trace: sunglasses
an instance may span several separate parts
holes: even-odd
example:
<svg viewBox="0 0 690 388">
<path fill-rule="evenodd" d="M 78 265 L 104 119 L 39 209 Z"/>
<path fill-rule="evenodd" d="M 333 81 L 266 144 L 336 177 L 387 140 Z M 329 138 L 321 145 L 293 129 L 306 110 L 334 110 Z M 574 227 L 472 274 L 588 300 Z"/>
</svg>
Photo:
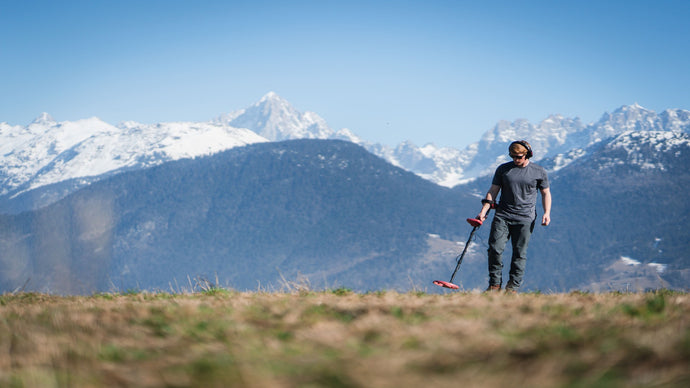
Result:
<svg viewBox="0 0 690 388">
<path fill-rule="evenodd" d="M 522 155 L 517 155 L 509 154 L 510 157 L 514 159 L 522 159 L 526 156 L 524 154 Z"/>
</svg>

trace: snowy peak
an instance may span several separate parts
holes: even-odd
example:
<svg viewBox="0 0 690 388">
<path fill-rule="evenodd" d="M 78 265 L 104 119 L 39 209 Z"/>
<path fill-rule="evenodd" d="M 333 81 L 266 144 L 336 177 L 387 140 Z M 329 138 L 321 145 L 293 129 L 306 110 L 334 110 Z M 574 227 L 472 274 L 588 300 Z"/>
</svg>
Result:
<svg viewBox="0 0 690 388">
<path fill-rule="evenodd" d="M 591 143 L 597 142 L 629 130 L 648 131 L 658 131 L 664 129 L 656 113 L 641 106 L 635 102 L 635 104 L 618 108 L 612 113 L 605 113 L 594 126 L 591 137 Z"/>
<path fill-rule="evenodd" d="M 256 103 L 249 107 L 246 111 L 258 111 L 258 113 L 264 117 L 277 119 L 284 118 L 291 118 L 296 116 L 300 116 L 300 113 L 286 100 L 282 98 L 274 92 L 270 92 L 265 95 Z"/>
<path fill-rule="evenodd" d="M 51 125 L 55 123 L 57 123 L 56 122 L 53 117 L 49 114 L 45 112 L 43 112 L 37 117 L 33 120 L 31 124 L 44 125 Z"/>
<path fill-rule="evenodd" d="M 518 119 L 513 122 L 501 121 L 491 130 L 486 132 L 479 142 L 480 148 L 487 149 L 491 149 L 494 144 L 508 145 L 513 141 L 520 139 L 527 139 L 535 149 L 551 148 L 552 146 L 564 144 L 566 140 L 570 135 L 583 131 L 585 127 L 581 122 L 579 118 L 566 118 L 561 115 L 551 115 L 536 125 L 535 125 L 524 119 Z"/>
<path fill-rule="evenodd" d="M 532 145 L 537 161 L 547 157 L 554 157 L 558 162 L 552 167 L 556 170 L 566 166 L 577 158 L 586 154 L 585 150 L 589 147 L 625 133 L 634 132 L 690 132 L 690 111 L 682 110 L 667 110 L 660 115 L 635 103 L 636 104 L 622 106 L 611 113 L 604 113 L 598 122 L 585 125 L 577 118 L 571 119 L 558 115 L 552 115 L 536 125 L 531 124 L 525 120 L 517 120 L 511 123 L 506 121 L 499 122 L 492 130 L 488 131 L 477 144 L 478 153 L 466 170 L 466 174 L 475 176 L 486 173 L 508 158 L 501 157 L 495 160 L 482 154 L 503 155 L 509 143 L 516 139 L 527 139 Z M 479 167 L 487 165 L 492 167 L 483 170 Z"/>
<path fill-rule="evenodd" d="M 659 119 L 661 122 L 662 127 L 669 131 L 673 131 L 690 133 L 690 111 L 678 109 L 673 110 L 668 108 L 659 115 Z"/>
<path fill-rule="evenodd" d="M 220 116 L 214 121 L 228 124 L 234 127 L 250 129 L 263 137 L 272 141 L 278 141 L 292 139 L 324 139 L 331 138 L 335 133 L 318 114 L 311 112 L 299 112 L 288 102 L 274 92 L 269 92 L 256 103 L 245 109 Z"/>
<path fill-rule="evenodd" d="M 270 91 L 262 97 L 256 105 L 266 104 L 265 103 L 277 105 L 290 105 L 286 100 L 282 98 L 276 93 L 272 91 Z"/>
</svg>

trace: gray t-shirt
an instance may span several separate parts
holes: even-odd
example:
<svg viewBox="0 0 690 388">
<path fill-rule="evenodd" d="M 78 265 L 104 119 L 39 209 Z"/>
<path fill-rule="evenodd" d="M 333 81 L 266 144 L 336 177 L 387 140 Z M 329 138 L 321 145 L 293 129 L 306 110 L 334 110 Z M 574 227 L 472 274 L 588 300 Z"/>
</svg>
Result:
<svg viewBox="0 0 690 388">
<path fill-rule="evenodd" d="M 536 218 L 536 204 L 539 191 L 549 187 L 549 183 L 546 171 L 544 168 L 531 162 L 526 167 L 518 167 L 512 161 L 501 165 L 496 169 L 492 183 L 501 187 L 500 200 L 495 214 L 509 220 L 531 222 Z"/>
</svg>

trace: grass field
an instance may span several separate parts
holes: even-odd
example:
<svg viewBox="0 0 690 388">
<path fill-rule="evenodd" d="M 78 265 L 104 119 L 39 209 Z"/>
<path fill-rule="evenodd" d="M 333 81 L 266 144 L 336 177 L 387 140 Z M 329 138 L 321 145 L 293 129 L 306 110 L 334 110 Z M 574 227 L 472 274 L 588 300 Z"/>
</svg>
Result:
<svg viewBox="0 0 690 388">
<path fill-rule="evenodd" d="M 0 295 L 0 387 L 419 387 L 432 386 L 491 387 L 690 387 L 690 294 L 662 290 L 648 293 L 491 294 L 467 293 L 433 294 L 384 292 L 361 294 L 346 290 L 241 293 L 214 287 L 204 292 L 176 294 L 135 292 L 74 297 L 63 297 L 31 293 Z"/>
</svg>

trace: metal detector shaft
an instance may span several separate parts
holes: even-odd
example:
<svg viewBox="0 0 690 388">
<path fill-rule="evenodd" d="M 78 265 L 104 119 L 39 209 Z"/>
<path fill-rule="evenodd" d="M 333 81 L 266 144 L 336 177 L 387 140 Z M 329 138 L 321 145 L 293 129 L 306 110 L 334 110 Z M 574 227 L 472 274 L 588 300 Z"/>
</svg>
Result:
<svg viewBox="0 0 690 388">
<path fill-rule="evenodd" d="M 463 260 L 465 254 L 468 248 L 473 236 L 475 232 L 479 226 L 474 226 L 471 232 L 463 250 L 461 254 L 457 257 L 456 258 L 457 264 L 453 273 L 450 279 L 449 283 L 453 283 L 454 278 Z"/>
<path fill-rule="evenodd" d="M 453 289 L 459 289 L 459 287 L 453 283 L 454 278 L 457 273 L 474 235 L 476 231 L 483 223 L 480 216 L 477 218 L 467 218 L 467 221 L 473 228 L 462 252 L 456 259 L 457 263 L 449 282 L 438 280 L 434 280 L 433 283 L 438 286 Z M 493 201 L 487 200 L 482 200 L 482 204 L 490 203 L 490 206 L 485 215 L 484 219 L 488 218 L 488 213 L 491 209 L 495 209 L 495 205 Z"/>
</svg>

